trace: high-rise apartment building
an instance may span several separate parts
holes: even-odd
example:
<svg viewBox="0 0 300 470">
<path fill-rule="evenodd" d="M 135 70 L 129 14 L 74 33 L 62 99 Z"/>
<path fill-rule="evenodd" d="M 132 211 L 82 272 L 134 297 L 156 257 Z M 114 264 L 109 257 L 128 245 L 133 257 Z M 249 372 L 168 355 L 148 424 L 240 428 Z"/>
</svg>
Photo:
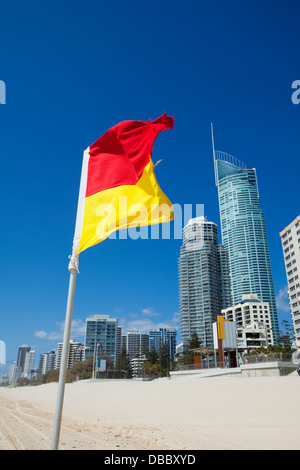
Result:
<svg viewBox="0 0 300 470">
<path fill-rule="evenodd" d="M 297 216 L 295 220 L 290 223 L 280 234 L 282 244 L 285 266 L 288 285 L 288 292 L 293 325 L 296 344 L 296 348 L 300 349 L 300 271 L 300 216 Z"/>
<path fill-rule="evenodd" d="M 74 364 L 76 362 L 83 361 L 84 359 L 84 353 L 85 349 L 83 344 L 79 342 L 76 342 L 70 339 L 69 344 L 69 348 L 67 362 L 67 368 L 71 368 Z M 63 343 L 58 343 L 56 359 L 56 369 L 60 369 L 62 359 Z"/>
<path fill-rule="evenodd" d="M 203 217 L 197 217 L 190 220 L 183 230 L 183 243 L 180 254 L 179 263 L 179 279 L 180 301 L 181 327 L 182 338 L 185 343 L 191 338 L 192 334 L 196 332 L 201 342 L 201 346 L 213 348 L 213 329 L 212 325 L 217 319 L 217 315 L 221 315 L 221 309 L 231 305 L 230 285 L 227 254 L 223 246 L 218 243 L 217 225 Z"/>
<path fill-rule="evenodd" d="M 120 356 L 122 349 L 122 328 L 119 324 L 117 327 L 117 337 L 116 354 L 116 363 L 117 363 L 120 357 Z"/>
<path fill-rule="evenodd" d="M 32 372 L 34 368 L 35 355 L 35 351 L 34 350 L 30 350 L 30 351 L 26 353 L 25 358 L 24 369 L 22 375 L 24 377 L 31 378 Z"/>
<path fill-rule="evenodd" d="M 139 358 L 147 353 L 149 349 L 149 335 L 142 333 L 138 331 L 129 331 L 124 335 L 122 335 L 122 346 L 125 345 L 127 354 L 130 360 L 135 358 Z"/>
<path fill-rule="evenodd" d="M 176 350 L 176 344 L 177 330 L 174 328 L 159 328 L 157 329 L 153 329 L 149 331 L 149 351 L 153 348 L 159 351 L 160 345 L 164 344 L 168 346 L 170 360 L 174 362 Z"/>
<path fill-rule="evenodd" d="M 279 329 L 273 281 L 264 213 L 260 206 L 256 169 L 248 167 L 242 162 L 224 152 L 216 151 L 213 147 L 215 175 L 215 180 L 218 190 L 219 206 L 221 226 L 222 242 L 228 253 L 232 300 L 233 306 L 241 301 L 244 294 L 257 294 L 261 301 L 269 303 L 274 340 L 276 344 L 279 334 Z"/>
<path fill-rule="evenodd" d="M 48 371 L 53 370 L 56 368 L 56 352 L 53 350 L 46 353 L 41 354 L 40 356 L 40 360 L 38 369 L 37 374 L 37 379 L 40 380 L 42 375 L 47 373 Z"/>
<path fill-rule="evenodd" d="M 117 344 L 119 344 L 118 337 L 118 322 L 116 318 L 112 318 L 108 315 L 95 315 L 86 319 L 86 324 L 85 345 L 86 349 L 85 354 L 85 358 L 99 356 L 102 354 L 110 355 L 115 365 L 116 364 L 117 352 Z"/>
<path fill-rule="evenodd" d="M 31 350 L 31 347 L 26 345 L 23 345 L 18 348 L 18 354 L 17 359 L 16 366 L 20 368 L 22 373 L 24 370 L 26 354 Z"/>
</svg>

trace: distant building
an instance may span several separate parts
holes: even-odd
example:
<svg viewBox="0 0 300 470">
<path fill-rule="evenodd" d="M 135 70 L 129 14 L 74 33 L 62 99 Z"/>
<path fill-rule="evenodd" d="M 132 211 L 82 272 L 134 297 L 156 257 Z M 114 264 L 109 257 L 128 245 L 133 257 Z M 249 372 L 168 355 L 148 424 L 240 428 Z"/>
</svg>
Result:
<svg viewBox="0 0 300 470">
<path fill-rule="evenodd" d="M 42 376 L 43 375 L 50 371 L 55 369 L 56 367 L 56 352 L 53 350 L 46 353 L 41 354 L 40 356 L 40 360 L 38 369 L 37 374 L 37 379 L 40 380 Z"/>
<path fill-rule="evenodd" d="M 16 384 L 18 379 L 21 378 L 22 372 L 22 368 L 17 366 L 17 362 L 13 362 L 15 363 L 11 364 L 9 375 L 9 383 L 10 385 L 14 385 Z"/>
<path fill-rule="evenodd" d="M 223 246 L 218 243 L 217 224 L 208 221 L 206 217 L 197 217 L 190 220 L 183 230 L 183 244 L 180 251 L 179 266 L 179 280 L 181 327 L 182 341 L 187 343 L 196 332 L 203 347 L 213 347 L 213 324 L 221 313 L 221 309 L 231 305 L 230 284 L 227 253 Z"/>
<path fill-rule="evenodd" d="M 226 320 L 229 320 L 235 322 L 237 329 L 247 328 L 251 325 L 256 324 L 266 332 L 265 342 L 266 346 L 274 345 L 274 341 L 271 320 L 270 310 L 268 302 L 262 302 L 256 294 L 249 294 L 247 295 L 243 295 L 241 301 L 235 305 L 222 310 L 222 314 Z"/>
<path fill-rule="evenodd" d="M 130 360 L 132 375 L 134 377 L 139 377 L 144 375 L 143 370 L 143 365 L 146 361 L 146 357 L 144 356 L 140 357 L 136 357 Z"/>
<path fill-rule="evenodd" d="M 158 329 L 153 329 L 149 331 L 149 350 L 151 351 L 152 348 L 156 349 L 159 353 L 160 345 L 165 344 L 168 346 L 170 358 L 171 361 L 174 361 L 176 352 L 176 344 L 177 330 L 174 328 L 160 328 Z"/>
<path fill-rule="evenodd" d="M 124 335 L 122 335 L 122 346 L 126 345 L 125 346 L 129 360 L 143 356 L 148 352 L 149 348 L 149 335 L 142 333 L 138 331 L 129 331 Z"/>
<path fill-rule="evenodd" d="M 27 378 L 30 379 L 31 379 L 33 371 L 34 371 L 35 352 L 34 350 L 31 350 L 27 352 L 25 356 L 24 371 L 23 370 L 22 376 Z"/>
<path fill-rule="evenodd" d="M 24 368 L 25 364 L 26 353 L 30 351 L 31 349 L 31 347 L 26 345 L 23 345 L 18 348 L 18 354 L 17 359 L 16 366 L 21 369 L 21 372 L 24 372 Z"/>
<path fill-rule="evenodd" d="M 6 364 L 6 350 L 5 343 L 4 341 L 0 340 L 0 364 Z"/>
<path fill-rule="evenodd" d="M 76 362 L 83 361 L 84 359 L 84 351 L 85 349 L 83 344 L 79 342 L 76 342 L 72 340 L 70 340 L 69 345 L 69 349 L 67 363 L 67 368 L 71 368 L 74 364 Z M 63 343 L 58 343 L 56 362 L 56 369 L 60 369 L 61 364 L 63 347 Z"/>
<path fill-rule="evenodd" d="M 94 357 L 102 355 L 109 355 L 112 359 L 115 366 L 117 358 L 117 346 L 120 341 L 119 334 L 120 336 L 120 330 L 118 330 L 118 322 L 116 318 L 112 318 L 108 315 L 95 315 L 91 317 L 86 318 L 85 351 L 85 358 Z"/>
<path fill-rule="evenodd" d="M 296 345 L 297 349 L 300 349 L 300 275 L 300 216 L 297 216 L 295 220 L 290 223 L 280 234 L 281 239 L 288 285 L 288 290 L 291 313 L 294 331 Z"/>
<path fill-rule="evenodd" d="M 122 327 L 118 325 L 117 328 L 117 336 L 116 353 L 116 363 L 117 363 L 120 357 L 120 356 L 122 349 Z"/>
</svg>

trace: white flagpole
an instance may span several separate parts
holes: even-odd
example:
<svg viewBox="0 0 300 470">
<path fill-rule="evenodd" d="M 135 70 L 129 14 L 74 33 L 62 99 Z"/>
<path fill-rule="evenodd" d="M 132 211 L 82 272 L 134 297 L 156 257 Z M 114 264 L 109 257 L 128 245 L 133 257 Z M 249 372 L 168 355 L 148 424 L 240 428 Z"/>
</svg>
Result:
<svg viewBox="0 0 300 470">
<path fill-rule="evenodd" d="M 78 249 L 81 236 L 83 221 L 85 197 L 86 191 L 89 156 L 89 147 L 84 151 L 83 158 L 78 203 L 74 236 L 73 243 L 72 254 L 69 265 L 70 277 L 66 314 L 64 335 L 62 355 L 60 370 L 57 401 L 55 415 L 52 442 L 52 450 L 57 450 L 59 441 L 64 394 L 66 373 L 70 338 L 72 318 L 74 298 L 76 280 L 76 276 L 78 271 Z"/>
<path fill-rule="evenodd" d="M 76 279 L 76 277 L 78 270 L 78 258 L 72 257 L 69 266 L 70 275 L 68 295 L 65 324 L 63 344 L 62 355 L 59 378 L 58 391 L 55 415 L 51 450 L 57 450 L 58 448 L 61 424 L 63 403 L 64 395 L 66 374 L 70 339 L 71 328 L 73 308 Z"/>
</svg>

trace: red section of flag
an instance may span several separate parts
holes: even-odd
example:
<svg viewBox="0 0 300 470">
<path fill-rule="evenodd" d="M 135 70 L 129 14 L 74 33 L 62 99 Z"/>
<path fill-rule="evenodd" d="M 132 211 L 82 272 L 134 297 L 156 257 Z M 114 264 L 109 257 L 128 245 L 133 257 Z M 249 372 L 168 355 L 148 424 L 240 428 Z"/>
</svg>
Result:
<svg viewBox="0 0 300 470">
<path fill-rule="evenodd" d="M 173 118 L 165 114 L 153 121 L 124 121 L 111 128 L 94 143 L 90 147 L 90 156 L 88 170 L 86 196 L 89 196 L 104 190 L 122 185 L 135 185 L 141 176 L 145 167 L 149 162 L 149 158 L 152 154 L 152 147 L 157 136 L 161 131 L 173 128 L 174 122 Z"/>
</svg>

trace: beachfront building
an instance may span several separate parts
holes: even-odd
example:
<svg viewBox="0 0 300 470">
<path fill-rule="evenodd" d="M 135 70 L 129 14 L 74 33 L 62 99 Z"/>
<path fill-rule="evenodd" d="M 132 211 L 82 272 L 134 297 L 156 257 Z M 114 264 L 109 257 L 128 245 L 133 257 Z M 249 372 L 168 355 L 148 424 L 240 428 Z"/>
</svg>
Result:
<svg viewBox="0 0 300 470">
<path fill-rule="evenodd" d="M 21 378 L 22 372 L 22 371 L 21 367 L 17 366 L 17 362 L 15 360 L 15 362 L 11 364 L 9 374 L 9 385 L 14 385 L 16 384 L 18 379 Z"/>
<path fill-rule="evenodd" d="M 294 331 L 296 345 L 297 349 L 300 349 L 300 275 L 300 216 L 297 216 L 280 234 L 284 258 L 288 287 L 288 291 L 291 313 Z"/>
<path fill-rule="evenodd" d="M 196 332 L 201 343 L 201 347 L 213 348 L 213 324 L 221 313 L 221 309 L 231 305 L 230 285 L 227 253 L 223 246 L 218 243 L 217 225 L 203 216 L 191 219 L 183 229 L 183 244 L 180 251 L 179 266 L 179 281 L 181 326 L 182 340 L 187 343 Z"/>
<path fill-rule="evenodd" d="M 40 359 L 38 368 L 37 373 L 37 380 L 40 380 L 43 374 L 46 374 L 48 371 L 53 370 L 56 368 L 56 352 L 53 350 L 50 351 L 46 353 L 43 353 L 40 355 Z"/>
<path fill-rule="evenodd" d="M 122 349 L 122 338 L 123 336 L 122 331 L 123 331 L 121 326 L 119 324 L 117 327 L 117 333 L 116 356 L 116 364 L 119 360 Z"/>
<path fill-rule="evenodd" d="M 235 305 L 222 310 L 222 314 L 226 320 L 235 322 L 236 326 L 241 336 L 242 328 L 248 328 L 248 334 L 249 332 L 249 327 L 254 324 L 257 325 L 253 327 L 257 330 L 262 329 L 261 337 L 264 338 L 265 347 L 272 345 L 274 345 L 274 341 L 271 320 L 269 304 L 260 300 L 256 294 L 247 294 L 242 296 L 242 300 Z"/>
<path fill-rule="evenodd" d="M 85 358 L 94 357 L 99 357 L 103 355 L 109 355 L 112 359 L 115 366 L 117 358 L 117 344 L 121 342 L 118 340 L 120 332 L 118 328 L 118 322 L 116 318 L 112 318 L 108 315 L 95 315 L 86 319 L 85 346 Z"/>
<path fill-rule="evenodd" d="M 69 344 L 69 348 L 67 362 L 67 368 L 71 368 L 74 364 L 76 362 L 83 361 L 84 359 L 84 351 L 85 349 L 83 344 L 79 342 L 76 342 L 72 340 L 70 340 Z M 62 357 L 63 343 L 58 343 L 56 361 L 56 369 L 60 369 Z"/>
<path fill-rule="evenodd" d="M 139 377 L 144 376 L 143 369 L 143 365 L 146 361 L 146 357 L 144 356 L 140 356 L 142 357 L 136 357 L 131 359 L 130 362 L 131 370 L 133 378 L 134 377 Z"/>
<path fill-rule="evenodd" d="M 279 328 L 273 281 L 264 213 L 260 206 L 256 169 L 247 167 L 244 163 L 225 153 L 213 149 L 215 174 L 215 180 L 218 191 L 219 206 L 221 226 L 222 242 L 228 253 L 231 291 L 233 306 L 239 302 L 244 294 L 256 293 L 259 299 L 269 304 L 274 342 L 278 342 Z"/>
<path fill-rule="evenodd" d="M 27 345 L 23 345 L 18 348 L 18 354 L 16 363 L 16 367 L 20 369 L 21 371 L 22 374 L 24 370 L 26 354 L 31 350 L 31 347 Z"/>
<path fill-rule="evenodd" d="M 177 330 L 174 328 L 159 328 L 157 329 L 153 329 L 149 331 L 149 350 L 151 351 L 153 347 L 158 353 L 162 344 L 167 345 L 170 359 L 173 362 L 175 358 L 176 350 L 176 346 Z"/>
<path fill-rule="evenodd" d="M 34 372 L 35 350 L 31 350 L 27 352 L 25 356 L 24 369 L 22 375 L 22 377 L 27 377 L 25 378 L 31 379 Z"/>
</svg>

